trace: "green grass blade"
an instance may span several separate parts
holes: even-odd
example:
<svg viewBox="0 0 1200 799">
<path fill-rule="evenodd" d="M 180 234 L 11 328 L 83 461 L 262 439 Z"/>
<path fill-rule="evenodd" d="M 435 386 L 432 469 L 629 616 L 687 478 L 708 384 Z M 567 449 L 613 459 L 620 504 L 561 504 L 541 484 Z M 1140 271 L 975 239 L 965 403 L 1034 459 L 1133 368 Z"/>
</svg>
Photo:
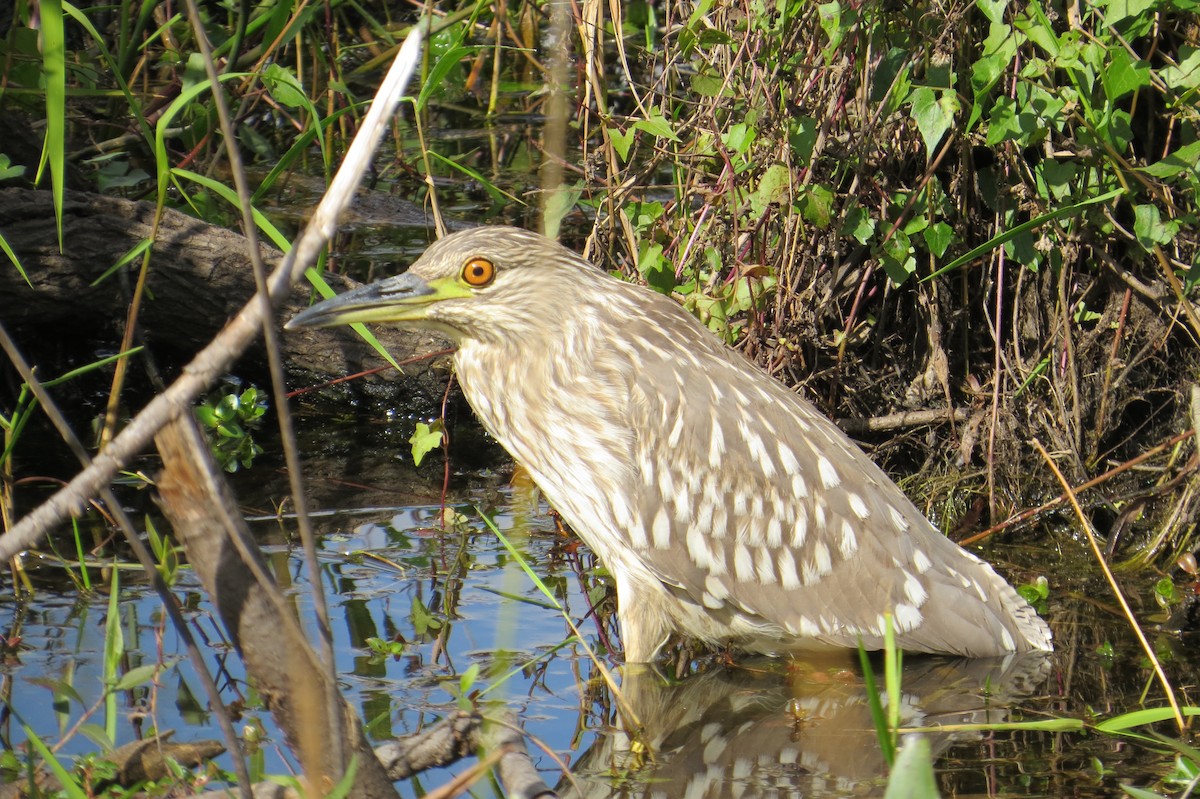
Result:
<svg viewBox="0 0 1200 799">
<path fill-rule="evenodd" d="M 1082 720 L 1073 718 L 1059 718 L 1025 722 L 969 723 L 911 727 L 903 727 L 898 731 L 905 734 L 927 732 L 934 733 L 1016 731 L 1063 732 L 1082 731 L 1086 726 Z"/>
<path fill-rule="evenodd" d="M 26 725 L 22 724 L 26 739 L 37 752 L 43 761 L 60 783 L 60 788 L 69 799 L 89 799 L 88 795 L 82 788 L 71 772 L 67 770 L 36 733 Z"/>
<path fill-rule="evenodd" d="M 0 235 L 0 249 L 7 257 L 30 288 L 33 288 L 32 284 L 18 257 L 2 235 Z"/>
<path fill-rule="evenodd" d="M 199 185 L 224 200 L 233 208 L 240 209 L 241 204 L 234 189 L 222 182 L 201 174 L 185 169 L 175 168 L 170 170 L 170 176 L 183 179 Z M 289 239 L 255 207 L 251 207 L 251 213 L 256 225 L 271 242 L 283 252 L 287 252 L 291 245 Z"/>
<path fill-rule="evenodd" d="M 1149 708 L 1122 714 L 1094 725 L 1096 730 L 1107 733 L 1121 733 L 1136 727 L 1148 725 L 1175 718 L 1174 712 L 1169 706 L 1160 708 Z M 1200 707 L 1187 706 L 1180 708 L 1181 714 L 1187 717 L 1200 715 Z"/>
<path fill-rule="evenodd" d="M 39 6 L 43 63 L 46 99 L 46 135 L 37 180 L 40 184 L 44 168 L 49 167 L 51 185 L 60 251 L 63 245 L 62 210 L 66 164 L 65 160 L 66 50 L 61 0 L 43 0 Z"/>
<path fill-rule="evenodd" d="M 1119 188 L 1093 198 L 1068 206 L 1058 208 L 1007 230 L 952 261 L 948 264 L 925 277 L 921 278 L 922 282 L 929 280 L 956 269 L 1001 246 L 1022 233 L 1032 230 L 1052 220 L 1075 215 L 1087 207 L 1108 201 L 1125 193 L 1125 189 Z"/>
<path fill-rule="evenodd" d="M 501 189 L 477 171 L 450 158 L 441 155 L 431 150 L 427 154 L 435 160 L 439 161 L 456 170 L 461 172 L 479 183 L 481 187 L 485 189 L 494 200 L 500 203 L 514 202 L 524 206 L 525 202 L 519 198 Z"/>
<path fill-rule="evenodd" d="M 109 588 L 110 594 L 105 628 L 103 674 L 103 679 L 105 686 L 105 733 L 111 741 L 116 741 L 118 716 L 117 695 L 111 688 L 118 682 L 120 665 L 124 652 L 123 632 L 121 623 L 119 598 L 120 588 L 118 569 L 113 569 Z"/>
<path fill-rule="evenodd" d="M 202 94 L 212 89 L 210 81 L 204 80 L 185 88 L 165 110 L 157 121 L 154 137 L 154 153 L 156 165 L 158 196 L 161 202 L 165 199 L 168 181 L 175 171 L 170 168 L 165 140 L 168 132 L 177 118 Z M 245 73 L 231 72 L 220 76 L 220 81 L 241 80 L 250 76 Z"/>
<path fill-rule="evenodd" d="M 895 748 L 892 736 L 888 727 L 886 715 L 883 707 L 869 656 L 860 639 L 858 648 L 859 660 L 864 682 L 864 688 L 869 711 L 874 725 L 877 738 L 885 761 L 889 767 L 895 762 Z"/>
<path fill-rule="evenodd" d="M 491 519 L 480 508 L 476 507 L 476 511 L 493 534 L 497 536 L 501 543 L 539 590 L 553 606 L 557 610 L 562 612 L 563 608 L 561 604 L 546 585 L 528 564 L 523 556 L 501 532 Z"/>
</svg>

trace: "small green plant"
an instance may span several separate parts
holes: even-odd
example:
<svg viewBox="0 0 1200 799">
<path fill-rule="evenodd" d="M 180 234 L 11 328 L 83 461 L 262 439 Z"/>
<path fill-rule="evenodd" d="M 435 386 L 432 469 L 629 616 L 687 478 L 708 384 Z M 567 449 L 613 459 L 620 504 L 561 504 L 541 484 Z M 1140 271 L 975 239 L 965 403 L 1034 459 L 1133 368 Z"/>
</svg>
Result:
<svg viewBox="0 0 1200 799">
<path fill-rule="evenodd" d="M 1164 610 L 1168 610 L 1182 601 L 1182 596 L 1174 582 L 1168 577 L 1164 577 L 1157 581 L 1154 588 L 1154 597 L 1159 606 Z"/>
<path fill-rule="evenodd" d="M 371 651 L 369 662 L 373 664 L 379 664 L 390 658 L 397 661 L 408 649 L 407 642 L 398 638 L 386 639 L 375 637 L 369 637 L 364 642 Z"/>
<path fill-rule="evenodd" d="M 1048 579 L 1044 576 L 1039 576 L 1031 583 L 1023 584 L 1017 588 L 1018 593 L 1040 614 L 1045 614 L 1049 590 Z"/>
<path fill-rule="evenodd" d="M 481 694 L 481 690 L 475 687 L 480 675 L 480 663 L 472 663 L 458 678 L 457 685 L 452 681 L 446 682 L 447 690 L 454 696 L 459 709 L 466 711 L 473 711 Z"/>
<path fill-rule="evenodd" d="M 427 454 L 445 443 L 446 434 L 443 422 L 440 418 L 431 423 L 417 422 L 414 433 L 409 439 L 414 465 L 419 466 Z"/>
<path fill-rule="evenodd" d="M 884 613 L 884 675 L 887 706 L 885 710 L 867 651 L 860 640 L 858 651 L 868 705 L 885 762 L 890 766 L 895 763 L 900 725 L 902 651 L 897 647 L 891 613 Z"/>
<path fill-rule="evenodd" d="M 268 407 L 265 397 L 253 385 L 240 392 L 232 387 L 225 389 L 214 399 L 207 400 L 196 408 L 195 412 L 198 420 L 210 434 L 210 444 L 213 454 L 225 471 L 232 473 L 243 467 L 248 468 L 252 465 L 254 458 L 264 451 L 254 440 L 253 432 L 258 429 Z"/>
</svg>

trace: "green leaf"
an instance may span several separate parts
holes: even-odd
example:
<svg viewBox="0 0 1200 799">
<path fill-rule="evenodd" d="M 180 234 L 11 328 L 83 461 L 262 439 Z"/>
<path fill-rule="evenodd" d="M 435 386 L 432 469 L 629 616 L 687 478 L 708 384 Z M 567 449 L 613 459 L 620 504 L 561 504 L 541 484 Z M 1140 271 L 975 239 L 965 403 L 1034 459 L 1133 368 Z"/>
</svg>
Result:
<svg viewBox="0 0 1200 799">
<path fill-rule="evenodd" d="M 884 796 L 887 799 L 937 799 L 939 795 L 933 770 L 931 749 L 928 739 L 922 736 L 910 736 L 899 750 L 896 757 Z"/>
<path fill-rule="evenodd" d="M 1180 44 L 1178 60 L 1178 66 L 1165 67 L 1158 72 L 1159 76 L 1169 88 L 1181 93 L 1191 90 L 1200 89 L 1200 48 Z"/>
<path fill-rule="evenodd" d="M 916 262 L 909 237 L 903 231 L 897 230 L 889 240 L 882 245 L 881 260 L 886 272 L 894 285 L 900 286 L 909 279 L 916 270 Z"/>
<path fill-rule="evenodd" d="M 1150 85 L 1151 80 L 1149 65 L 1145 60 L 1135 60 L 1121 45 L 1114 45 L 1107 50 L 1108 62 L 1100 74 L 1105 93 L 1110 102 L 1114 102 L 1141 87 Z"/>
<path fill-rule="evenodd" d="M 635 133 L 632 128 L 628 131 L 623 133 L 619 130 L 615 128 L 609 128 L 608 131 L 610 138 L 617 153 L 623 162 L 627 161 L 634 137 Z"/>
<path fill-rule="evenodd" d="M 22 176 L 26 170 L 24 166 L 20 165 L 13 166 L 10 158 L 6 155 L 0 152 L 0 181 L 14 178 Z"/>
<path fill-rule="evenodd" d="M 1015 101 L 1008 97 L 1002 96 L 997 99 L 990 109 L 987 132 L 985 141 L 987 145 L 994 146 L 1007 140 L 1020 138 L 1022 127 L 1021 121 Z"/>
<path fill-rule="evenodd" d="M 975 61 L 971 70 L 971 82 L 973 97 L 972 110 L 965 129 L 969 132 L 982 116 L 986 101 L 992 89 L 1004 74 L 1015 55 L 1019 45 L 1023 42 L 1023 37 L 1006 25 L 993 22 L 983 46 L 983 56 Z"/>
<path fill-rule="evenodd" d="M 721 136 L 722 143 L 729 149 L 740 155 L 745 155 L 757 137 L 757 129 L 744 123 L 734 123 Z"/>
<path fill-rule="evenodd" d="M 121 692 L 130 690 L 151 681 L 159 669 L 158 664 L 147 664 L 128 670 L 110 689 L 115 692 Z"/>
<path fill-rule="evenodd" d="M 865 244 L 871 239 L 876 229 L 876 222 L 867 210 L 860 206 L 854 206 L 847 211 L 842 228 L 842 235 L 852 237 L 860 243 Z"/>
<path fill-rule="evenodd" d="M 750 198 L 752 212 L 758 216 L 762 216 L 771 204 L 787 204 L 790 198 L 791 186 L 791 174 L 789 169 L 781 164 L 773 164 L 765 170 L 755 190 Z"/>
<path fill-rule="evenodd" d="M 789 121 L 790 131 L 788 141 L 794 155 L 799 163 L 806 166 L 811 165 L 812 157 L 819 132 L 820 126 L 814 118 L 801 114 L 794 114 Z"/>
<path fill-rule="evenodd" d="M 1155 177 L 1162 178 L 1171 177 L 1186 171 L 1200 176 L 1200 139 L 1180 148 L 1156 163 L 1140 168 L 1140 171 Z"/>
<path fill-rule="evenodd" d="M 998 25 L 1003 24 L 1005 11 L 1008 5 L 1008 0 L 977 0 L 975 4 L 977 9 L 992 23 Z"/>
<path fill-rule="evenodd" d="M 649 286 L 663 293 L 670 293 L 676 286 L 675 272 L 669 260 L 663 256 L 664 249 L 662 245 L 654 242 L 645 242 L 639 254 L 638 270 Z"/>
<path fill-rule="evenodd" d="M 1109 201 L 1123 194 L 1125 189 L 1114 189 L 1104 194 L 1072 205 L 1059 208 L 1013 227 L 959 257 L 921 280 L 929 280 L 970 262 L 1004 244 L 1023 233 L 1034 229 L 1052 220 L 1077 214 L 1089 206 Z"/>
<path fill-rule="evenodd" d="M 198 420 L 205 426 L 211 428 L 215 428 L 219 426 L 220 422 L 214 409 L 208 405 L 200 405 L 195 408 L 195 414 Z"/>
<path fill-rule="evenodd" d="M 412 601 L 412 609 L 411 614 L 414 630 L 417 635 L 423 635 L 432 630 L 439 630 L 442 626 L 442 621 L 433 615 L 419 598 L 414 597 Z"/>
<path fill-rule="evenodd" d="M 431 70 L 415 102 L 415 108 L 418 112 L 423 111 L 434 92 L 442 89 L 450 72 L 459 66 L 462 61 L 474 55 L 479 47 L 468 47 L 458 46 L 450 49 L 438 59 L 435 65 Z"/>
<path fill-rule="evenodd" d="M 936 148 L 952 125 L 955 116 L 960 109 L 955 93 L 943 90 L 937 91 L 927 87 L 921 87 L 914 90 L 910 96 L 912 115 L 926 145 L 927 159 L 931 159 Z"/>
<path fill-rule="evenodd" d="M 841 3 L 835 1 L 817 5 L 820 26 L 830 42 L 823 50 L 827 58 L 840 46 L 846 30 L 842 23 Z"/>
<path fill-rule="evenodd" d="M 290 108 L 303 108 L 308 107 L 308 98 L 300 81 L 291 71 L 276 63 L 270 63 L 261 76 L 273 99 Z"/>
<path fill-rule="evenodd" d="M 1175 715 L 1170 707 L 1149 708 L 1122 714 L 1099 723 L 1095 727 L 1098 731 L 1108 733 L 1121 733 L 1137 727 L 1174 719 Z M 1184 706 L 1179 709 L 1184 717 L 1200 716 L 1200 707 Z"/>
<path fill-rule="evenodd" d="M 833 190 L 823 185 L 818 184 L 807 187 L 800 199 L 799 204 L 803 217 L 819 228 L 825 228 L 829 226 L 832 220 L 833 206 L 835 198 Z"/>
<path fill-rule="evenodd" d="M 1159 209 L 1151 204 L 1140 204 L 1135 207 L 1135 215 L 1134 232 L 1140 244 L 1147 250 L 1152 250 L 1154 245 L 1163 245 L 1169 243 L 1179 231 L 1180 225 L 1177 220 L 1162 220 Z"/>
<path fill-rule="evenodd" d="M 717 97 L 721 95 L 725 84 L 724 80 L 721 76 L 706 74 L 697 74 L 691 77 L 691 86 L 692 92 L 699 96 L 708 97 Z M 727 95 L 729 91 L 727 88 L 723 90 Z"/>
<path fill-rule="evenodd" d="M 936 257 L 941 258 L 954 238 L 953 228 L 947 223 L 939 221 L 922 230 L 922 235 L 930 252 Z"/>
<path fill-rule="evenodd" d="M 442 445 L 444 438 L 444 425 L 441 419 L 435 421 L 432 425 L 421 422 L 416 423 L 415 431 L 409 440 L 411 448 L 414 465 L 419 466 L 424 457 L 432 450 Z"/>
<path fill-rule="evenodd" d="M 460 675 L 459 686 L 461 694 L 466 695 L 470 690 L 477 680 L 480 672 L 480 663 L 472 663 L 470 667 Z"/>
<path fill-rule="evenodd" d="M 673 141 L 679 141 L 678 136 L 674 132 L 668 120 L 659 112 L 646 119 L 636 121 L 633 127 L 647 132 L 657 138 Z"/>
<path fill-rule="evenodd" d="M 80 784 L 55 756 L 38 735 L 26 725 L 22 725 L 27 740 L 57 779 L 62 790 L 69 799 L 88 799 L 88 795 L 83 789 Z"/>
</svg>

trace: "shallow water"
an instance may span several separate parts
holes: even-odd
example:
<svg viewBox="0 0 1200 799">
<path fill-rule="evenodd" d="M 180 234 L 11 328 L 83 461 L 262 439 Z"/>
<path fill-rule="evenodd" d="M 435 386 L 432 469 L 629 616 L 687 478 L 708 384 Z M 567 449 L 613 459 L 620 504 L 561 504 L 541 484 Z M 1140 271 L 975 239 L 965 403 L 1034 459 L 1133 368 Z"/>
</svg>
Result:
<svg viewBox="0 0 1200 799">
<path fill-rule="evenodd" d="M 512 488 L 506 470 L 454 476 L 447 504 L 459 521 L 443 529 L 438 458 L 414 471 L 401 444 L 412 422 L 394 419 L 382 432 L 348 426 L 323 433 L 336 441 L 307 464 L 341 688 L 377 742 L 420 730 L 456 707 L 462 676 L 477 665 L 480 675 L 468 688 L 486 711 L 499 705 L 515 711 L 532 741 L 532 754 L 552 786 L 565 778 L 554 758 L 566 762 L 588 796 L 857 795 L 880 793 L 886 772 L 867 710 L 861 675 L 849 659 L 816 663 L 755 659 L 730 667 L 707 661 L 692 675 L 669 685 L 657 675 L 625 675 L 625 693 L 643 723 L 652 758 L 632 748 L 611 695 L 564 620 L 480 519 L 485 512 L 514 543 L 608 665 L 611 599 L 591 615 L 589 594 L 599 597 L 593 561 L 585 549 L 563 536 L 529 487 Z M 1060 650 L 1049 660 L 965 662 L 936 658 L 909 658 L 904 675 L 903 719 L 907 725 L 1110 715 L 1135 709 L 1150 677 L 1131 635 L 1110 611 L 1111 602 L 1082 562 L 1043 570 L 1017 569 L 1024 577 L 1045 573 L 1053 585 L 1049 612 Z M 21 642 L 8 648 L 0 672 L 9 706 L 0 725 L 7 746 L 22 746 L 22 721 L 47 742 L 58 741 L 101 698 L 107 594 L 80 595 L 51 567 L 42 567 L 32 600 L 0 603 L 0 628 Z M 975 732 L 930 735 L 943 792 L 1020 795 L 1110 795 L 1119 781 L 1145 785 L 1168 770 L 1172 757 L 1117 738 L 1081 733 Z M 114 720 L 118 745 L 153 729 L 176 729 L 176 741 L 221 737 L 184 650 L 159 611 L 158 601 L 132 571 L 122 572 L 120 612 L 126 652 L 121 671 L 160 660 L 171 664 L 153 684 L 120 694 Z M 261 772 L 279 774 L 295 768 L 268 713 L 260 707 L 194 576 L 183 567 L 174 585 L 220 685 L 224 703 L 245 707 L 235 726 L 261 725 L 266 737 L 254 764 Z M 286 504 L 281 471 L 266 458 L 233 480 L 276 578 L 312 630 L 309 582 L 295 538 L 296 521 L 273 510 Z M 434 772 L 399 787 L 407 797 L 449 780 L 448 772 Z M 1192 662 L 1176 656 L 1167 666 L 1181 687 L 1195 684 Z M 397 655 L 377 656 L 366 642 L 372 638 L 407 642 Z M 61 749 L 67 756 L 96 751 L 95 743 L 76 733 Z M 53 703 L 52 680 L 68 682 L 81 699 Z M 1115 647 L 1111 659 L 1093 652 L 1106 639 Z M 1163 705 L 1152 682 L 1146 705 Z M 106 723 L 102 704 L 88 722 Z M 1171 656 L 1170 637 L 1160 636 L 1161 649 Z M 1079 545 L 1064 538 L 1063 552 Z"/>
</svg>

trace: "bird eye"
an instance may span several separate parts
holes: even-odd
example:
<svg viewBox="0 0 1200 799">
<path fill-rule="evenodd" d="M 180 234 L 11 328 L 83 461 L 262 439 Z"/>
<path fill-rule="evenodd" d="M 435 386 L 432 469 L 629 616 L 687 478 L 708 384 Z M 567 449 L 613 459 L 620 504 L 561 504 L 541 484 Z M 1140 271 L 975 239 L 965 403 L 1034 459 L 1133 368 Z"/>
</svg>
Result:
<svg viewBox="0 0 1200 799">
<path fill-rule="evenodd" d="M 487 285 L 494 279 L 496 270 L 492 261 L 482 257 L 474 257 L 467 261 L 462 270 L 462 280 L 469 285 L 475 287 L 482 287 Z"/>
</svg>

